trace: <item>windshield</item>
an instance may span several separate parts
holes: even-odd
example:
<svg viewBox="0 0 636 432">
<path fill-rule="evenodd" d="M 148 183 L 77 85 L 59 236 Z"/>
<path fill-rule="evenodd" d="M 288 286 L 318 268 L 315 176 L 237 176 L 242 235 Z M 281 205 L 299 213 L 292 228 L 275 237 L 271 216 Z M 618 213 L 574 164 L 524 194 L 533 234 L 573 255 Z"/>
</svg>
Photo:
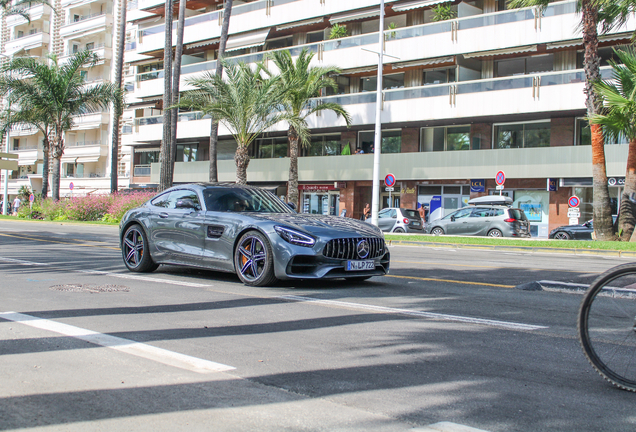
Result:
<svg viewBox="0 0 636 432">
<path fill-rule="evenodd" d="M 203 191 L 207 211 L 232 212 L 249 212 L 272 213 L 294 213 L 289 207 L 275 195 L 270 192 L 256 188 L 244 188 L 233 187 L 229 188 L 211 187 Z"/>
</svg>

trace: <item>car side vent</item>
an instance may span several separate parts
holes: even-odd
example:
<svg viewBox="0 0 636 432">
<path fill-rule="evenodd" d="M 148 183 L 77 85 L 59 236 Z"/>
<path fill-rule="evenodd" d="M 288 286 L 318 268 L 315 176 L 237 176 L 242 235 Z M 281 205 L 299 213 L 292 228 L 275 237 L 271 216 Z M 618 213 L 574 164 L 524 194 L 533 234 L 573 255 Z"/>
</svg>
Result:
<svg viewBox="0 0 636 432">
<path fill-rule="evenodd" d="M 207 237 L 210 238 L 216 239 L 221 237 L 224 231 L 224 227 L 222 226 L 211 225 L 207 227 Z"/>
<path fill-rule="evenodd" d="M 371 237 L 369 238 L 349 238 L 333 239 L 328 242 L 323 250 L 323 256 L 330 258 L 354 260 L 361 259 L 372 259 L 382 256 L 385 252 L 385 244 L 384 240 L 380 238 Z M 366 241 L 368 248 L 368 255 L 364 257 L 359 255 L 358 250 L 358 246 L 362 241 Z"/>
</svg>

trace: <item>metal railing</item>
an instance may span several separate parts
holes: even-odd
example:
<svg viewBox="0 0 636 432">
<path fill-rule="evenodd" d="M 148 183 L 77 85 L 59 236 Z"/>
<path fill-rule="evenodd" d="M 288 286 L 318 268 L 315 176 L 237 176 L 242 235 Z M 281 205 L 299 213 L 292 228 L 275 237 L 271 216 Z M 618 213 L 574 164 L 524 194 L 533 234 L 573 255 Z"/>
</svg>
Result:
<svg viewBox="0 0 636 432">
<path fill-rule="evenodd" d="M 134 167 L 133 176 L 137 177 L 146 176 L 150 176 L 151 174 L 151 166 L 152 165 L 149 164 L 145 165 L 135 165 Z"/>
<path fill-rule="evenodd" d="M 16 36 L 11 40 L 16 40 L 25 38 L 31 36 L 43 33 L 43 30 L 41 29 L 34 29 L 27 33 L 20 35 Z"/>
<path fill-rule="evenodd" d="M 69 25 L 98 17 L 103 16 L 111 12 L 107 12 L 103 11 L 102 12 L 98 12 L 93 14 L 88 15 L 80 16 L 76 18 L 75 17 L 71 18 L 67 21 L 65 25 Z"/>
<path fill-rule="evenodd" d="M 93 145 L 101 145 L 101 140 L 96 140 L 92 141 L 85 141 L 70 143 L 65 143 L 65 146 L 68 147 L 90 146 Z"/>
<path fill-rule="evenodd" d="M 93 51 L 101 49 L 106 47 L 104 42 L 96 44 L 94 46 L 90 48 L 86 48 L 86 47 L 83 49 L 78 47 L 78 49 L 77 50 L 73 50 L 73 48 L 68 49 L 65 55 L 70 56 L 78 53 L 86 49 Z"/>
</svg>

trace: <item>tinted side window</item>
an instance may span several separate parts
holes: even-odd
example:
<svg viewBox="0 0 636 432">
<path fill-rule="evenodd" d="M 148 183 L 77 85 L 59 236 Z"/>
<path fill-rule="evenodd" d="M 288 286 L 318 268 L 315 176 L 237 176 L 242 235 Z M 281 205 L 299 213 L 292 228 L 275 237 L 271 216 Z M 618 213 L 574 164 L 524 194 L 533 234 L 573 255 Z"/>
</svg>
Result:
<svg viewBox="0 0 636 432">
<path fill-rule="evenodd" d="M 412 210 L 406 210 L 402 209 L 403 214 L 408 218 L 411 219 L 417 219 L 415 220 L 421 219 L 421 218 L 418 211 Z"/>
<path fill-rule="evenodd" d="M 492 210 L 491 209 L 483 208 L 474 208 L 471 214 L 471 217 L 474 217 L 483 218 L 491 216 L 492 212 Z"/>
<path fill-rule="evenodd" d="M 158 207 L 167 208 L 169 203 L 169 199 L 170 193 L 166 193 L 157 197 L 151 201 L 151 205 Z"/>
<path fill-rule="evenodd" d="M 392 211 L 391 209 L 390 217 L 393 218 L 397 218 L 397 212 L 394 208 Z"/>
<path fill-rule="evenodd" d="M 187 190 L 178 190 L 170 193 L 169 201 L 168 206 L 169 209 L 175 209 L 177 201 L 185 199 L 189 199 L 193 201 L 197 210 L 201 210 L 200 202 L 198 196 L 195 191 Z"/>
<path fill-rule="evenodd" d="M 389 218 L 390 216 L 390 211 L 388 210 L 383 210 L 378 213 L 378 218 Z"/>
<path fill-rule="evenodd" d="M 457 219 L 464 218 L 470 216 L 472 209 L 462 209 L 453 214 L 456 220 Z"/>
<path fill-rule="evenodd" d="M 512 218 L 523 221 L 527 221 L 527 218 L 525 214 L 522 210 L 518 209 L 509 209 L 508 211 L 511 218 Z"/>
<path fill-rule="evenodd" d="M 492 209 L 492 215 L 495 216 L 500 216 L 504 215 L 504 210 L 502 209 Z"/>
</svg>

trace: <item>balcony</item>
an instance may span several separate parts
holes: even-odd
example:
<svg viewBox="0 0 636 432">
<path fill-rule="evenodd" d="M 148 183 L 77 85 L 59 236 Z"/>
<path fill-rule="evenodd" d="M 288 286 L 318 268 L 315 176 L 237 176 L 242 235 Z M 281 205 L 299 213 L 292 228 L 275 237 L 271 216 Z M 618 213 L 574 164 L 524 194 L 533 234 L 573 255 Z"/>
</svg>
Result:
<svg viewBox="0 0 636 432">
<path fill-rule="evenodd" d="M 101 12 L 80 17 L 76 20 L 70 21 L 61 27 L 60 31 L 61 37 L 77 37 L 83 33 L 104 30 L 109 26 L 113 26 L 113 16 L 109 13 Z"/>
<path fill-rule="evenodd" d="M 399 174 L 400 180 L 455 179 L 459 176 L 463 178 L 490 178 L 499 170 L 515 174 L 509 178 L 539 178 L 592 177 L 591 146 L 568 146 L 560 147 L 442 152 L 382 154 L 382 176 L 390 172 Z M 367 180 L 373 177 L 373 155 L 352 155 L 350 156 L 307 157 L 299 158 L 299 181 L 320 181 L 325 182 Z M 288 181 L 289 158 L 280 159 L 251 159 L 247 174 L 248 182 L 284 182 Z M 175 163 L 174 183 L 208 181 L 209 161 Z M 628 149 L 628 144 L 605 146 L 608 176 L 623 176 Z M 218 160 L 219 181 L 236 181 L 236 167 L 233 160 Z M 160 163 L 152 163 L 151 168 L 150 183 L 159 183 Z M 566 159 L 569 163 L 563 164 Z"/>
<path fill-rule="evenodd" d="M 33 126 L 29 125 L 24 125 L 16 125 L 12 126 L 10 132 L 10 136 L 13 137 L 30 136 L 38 133 L 39 129 Z"/>
<path fill-rule="evenodd" d="M 104 61 L 112 59 L 112 47 L 107 46 L 103 43 L 99 43 L 94 46 L 90 51 L 96 54 L 99 60 L 97 61 L 96 65 L 100 65 L 104 63 Z M 71 57 L 82 49 L 76 50 L 69 49 L 60 57 L 59 62 L 60 64 L 64 64 L 69 61 Z"/>
<path fill-rule="evenodd" d="M 35 145 L 31 146 L 22 147 L 16 151 L 19 155 L 18 166 L 31 166 L 36 165 L 37 162 L 43 160 L 43 153 L 42 148 Z"/>
<path fill-rule="evenodd" d="M 585 109 L 583 88 L 585 79 L 583 69 L 529 75 L 403 88 L 384 91 L 384 107 L 382 114 L 382 124 L 441 120 L 470 120 L 482 117 L 553 112 L 564 112 L 581 111 Z M 316 99 L 316 103 L 335 102 L 347 109 L 353 119 L 354 125 L 369 125 L 375 122 L 376 92 L 363 92 Z M 191 121 L 187 128 L 180 124 L 177 130 L 178 138 L 205 137 L 209 132 L 209 120 L 196 113 L 184 113 L 179 116 L 180 121 Z M 162 116 L 135 119 L 134 138 L 138 141 L 162 140 Z M 310 128 L 317 130 L 345 125 L 344 120 L 329 112 L 324 112 L 321 116 L 311 115 L 307 120 Z M 602 78 L 611 77 L 611 68 L 605 66 L 602 70 Z M 219 136 L 229 134 L 226 128 L 220 124 Z M 271 130 L 283 131 L 285 126 L 280 123 Z"/>
<path fill-rule="evenodd" d="M 36 5 L 29 6 L 28 4 L 24 4 L 18 8 L 23 10 L 29 14 L 31 22 L 33 22 L 43 18 L 44 17 L 51 17 L 52 10 L 50 6 L 40 4 Z M 29 22 L 25 18 L 19 15 L 10 15 L 6 17 L 7 26 L 10 27 L 26 24 Z"/>
<path fill-rule="evenodd" d="M 86 130 L 99 128 L 103 124 L 109 124 L 109 112 L 98 112 L 96 113 L 89 113 L 82 116 L 78 116 L 74 118 L 74 126 L 70 130 Z"/>
<path fill-rule="evenodd" d="M 22 50 L 28 50 L 42 47 L 50 42 L 50 35 L 41 31 L 43 30 L 38 30 L 36 33 L 28 34 L 13 39 L 5 44 L 5 53 L 11 56 Z"/>
<path fill-rule="evenodd" d="M 92 163 L 97 162 L 102 157 L 107 157 L 108 153 L 108 145 L 104 144 L 99 140 L 94 141 L 80 142 L 70 143 L 66 142 L 64 153 L 62 157 L 62 162 L 67 163 Z"/>
</svg>

